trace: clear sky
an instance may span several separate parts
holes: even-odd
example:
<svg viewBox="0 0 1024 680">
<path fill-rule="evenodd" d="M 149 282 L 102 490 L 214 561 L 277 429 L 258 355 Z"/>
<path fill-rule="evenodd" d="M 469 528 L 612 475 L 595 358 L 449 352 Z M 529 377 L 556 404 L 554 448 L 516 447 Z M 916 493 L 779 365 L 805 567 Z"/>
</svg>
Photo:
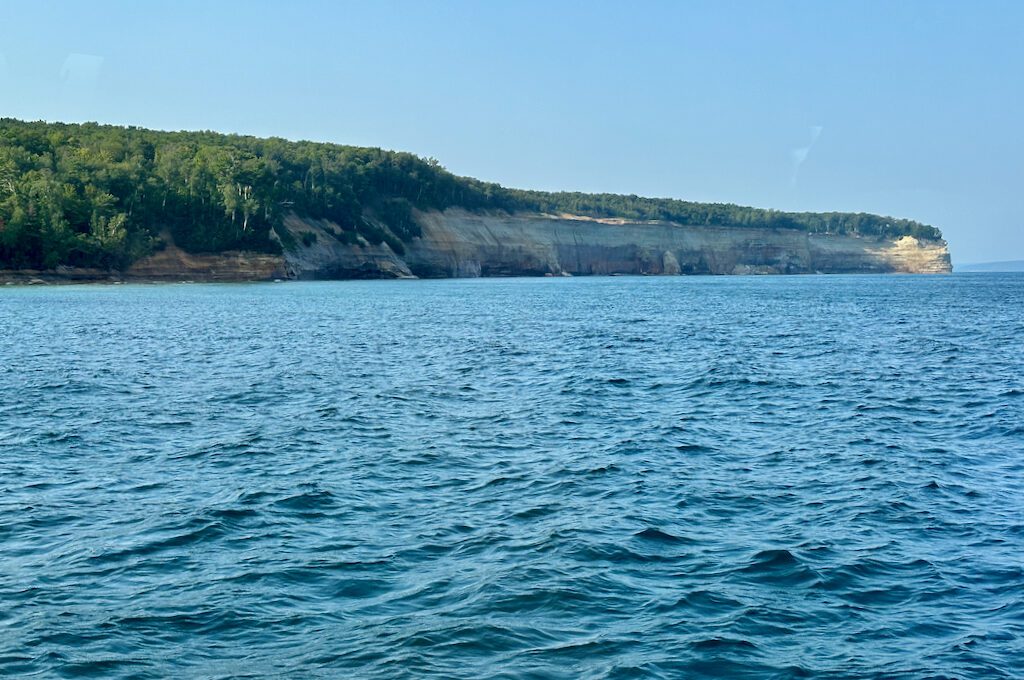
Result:
<svg viewBox="0 0 1024 680">
<path fill-rule="evenodd" d="M 520 188 L 628 193 L 796 210 L 866 211 L 916 219 L 942 228 L 957 264 L 1024 257 L 1024 2 L 857 1 L 769 2 L 599 2 L 457 1 L 373 2 L 55 2 L 0 0 L 0 116 L 75 122 L 88 120 L 169 129 L 207 129 L 391 148 L 435 157 L 453 172 Z"/>
</svg>

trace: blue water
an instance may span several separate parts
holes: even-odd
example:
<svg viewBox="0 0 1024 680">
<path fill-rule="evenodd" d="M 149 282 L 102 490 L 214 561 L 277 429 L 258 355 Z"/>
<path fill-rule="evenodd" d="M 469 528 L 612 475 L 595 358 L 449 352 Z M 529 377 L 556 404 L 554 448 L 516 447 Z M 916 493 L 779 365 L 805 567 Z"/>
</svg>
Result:
<svg viewBox="0 0 1024 680">
<path fill-rule="evenodd" d="M 0 296 L 0 675 L 114 677 L 777 678 L 995 678 L 1024 676 L 1024 275 L 981 274 L 925 277 L 602 278 L 133 286 L 6 287 Z"/>
</svg>

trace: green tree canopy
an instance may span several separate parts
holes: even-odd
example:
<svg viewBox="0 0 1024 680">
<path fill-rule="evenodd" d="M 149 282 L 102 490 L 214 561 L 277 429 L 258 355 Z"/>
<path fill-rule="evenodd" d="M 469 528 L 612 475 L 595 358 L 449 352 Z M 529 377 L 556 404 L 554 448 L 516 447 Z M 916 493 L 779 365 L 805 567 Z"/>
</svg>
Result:
<svg viewBox="0 0 1024 680">
<path fill-rule="evenodd" d="M 806 232 L 942 238 L 938 229 L 912 221 L 859 213 L 790 213 L 737 206 L 608 194 L 524 191 L 453 175 L 432 159 L 382 149 L 202 132 L 166 132 L 89 123 L 80 125 L 0 119 L 0 267 L 51 268 L 60 265 L 122 268 L 158 247 L 160 235 L 167 230 L 181 247 L 192 252 L 215 252 L 232 249 L 279 252 L 282 219 L 289 212 L 338 224 L 337 238 L 345 243 L 386 242 L 398 252 L 420 233 L 412 211 L 460 207 L 469 210 L 524 211 L 674 222 L 681 224 L 802 230 Z"/>
</svg>

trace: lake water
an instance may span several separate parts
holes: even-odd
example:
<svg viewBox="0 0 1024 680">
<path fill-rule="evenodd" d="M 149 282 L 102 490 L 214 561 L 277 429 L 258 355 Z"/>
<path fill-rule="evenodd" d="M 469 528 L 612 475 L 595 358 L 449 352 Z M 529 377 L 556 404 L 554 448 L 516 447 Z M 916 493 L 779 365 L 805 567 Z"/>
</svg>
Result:
<svg viewBox="0 0 1024 680">
<path fill-rule="evenodd" d="M 0 297 L 0 675 L 103 677 L 787 678 L 794 677 L 1019 678 L 1024 668 L 1024 274 L 947 276 L 531 279 L 204 285 L 6 287 Z"/>
</svg>

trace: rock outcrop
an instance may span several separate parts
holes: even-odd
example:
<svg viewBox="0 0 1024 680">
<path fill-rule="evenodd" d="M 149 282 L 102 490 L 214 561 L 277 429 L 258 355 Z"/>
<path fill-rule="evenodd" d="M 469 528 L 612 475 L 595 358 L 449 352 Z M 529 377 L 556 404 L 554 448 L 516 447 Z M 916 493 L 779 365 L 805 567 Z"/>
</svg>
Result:
<svg viewBox="0 0 1024 680">
<path fill-rule="evenodd" d="M 166 248 L 134 263 L 120 278 L 131 281 L 253 281 L 270 280 L 286 277 L 285 260 L 281 256 L 240 251 L 231 251 L 213 254 L 190 254 L 170 243 Z"/>
<path fill-rule="evenodd" d="M 947 273 L 952 270 L 946 242 L 906 236 L 896 239 L 848 235 L 810 234 L 799 230 L 700 226 L 561 215 L 485 213 L 452 210 L 414 213 L 423 233 L 398 253 L 386 244 L 371 244 L 361 237 L 346 236 L 337 224 L 290 215 L 282 221 L 288 242 L 283 255 L 238 252 L 192 255 L 170 243 L 164 250 L 142 259 L 122 273 L 67 269 L 55 272 L 6 272 L 0 281 L 31 282 L 105 280 L 152 281 L 233 281 L 290 279 L 427 278 L 447 277 L 648 274 L 654 275 L 703 274 L 904 273 Z"/>
<path fill-rule="evenodd" d="M 841 235 L 809 234 L 798 230 L 697 226 L 561 215 L 474 213 L 451 208 L 443 212 L 416 213 L 423 234 L 406 245 L 406 252 L 399 256 L 386 245 L 345 245 L 331 236 L 336 227 L 327 223 L 290 216 L 284 224 L 300 244 L 285 256 L 290 275 L 295 278 L 448 277 L 639 274 L 789 274 L 812 273 L 939 273 L 952 271 L 946 242 L 921 240 L 908 236 L 896 239 Z M 303 233 L 315 233 L 315 242 L 303 246 Z"/>
<path fill-rule="evenodd" d="M 293 214 L 284 219 L 283 226 L 293 237 L 295 244 L 287 248 L 285 257 L 288 277 L 295 279 L 351 279 L 374 278 L 410 278 L 414 276 L 406 263 L 385 244 L 374 245 L 361 240 L 356 244 L 348 244 L 338 239 L 336 235 L 341 233 L 340 227 L 327 221 L 300 218 Z"/>
<path fill-rule="evenodd" d="M 194 254 L 186 252 L 169 242 L 165 248 L 136 262 L 125 271 L 60 266 L 52 270 L 0 270 L 0 284 L 51 284 L 108 282 L 112 283 L 135 282 L 223 282 L 268 281 L 287 278 L 286 262 L 284 256 L 242 251 L 229 251 L 213 254 Z"/>
</svg>

